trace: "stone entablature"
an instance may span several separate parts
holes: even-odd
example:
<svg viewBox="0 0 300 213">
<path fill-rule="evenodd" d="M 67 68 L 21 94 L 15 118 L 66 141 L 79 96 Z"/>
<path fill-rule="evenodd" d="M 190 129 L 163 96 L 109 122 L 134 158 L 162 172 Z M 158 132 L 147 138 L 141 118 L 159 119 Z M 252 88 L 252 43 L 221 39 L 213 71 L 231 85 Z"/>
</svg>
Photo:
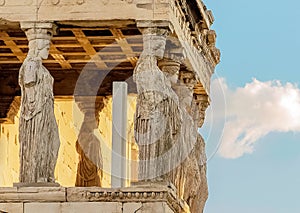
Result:
<svg viewBox="0 0 300 213">
<path fill-rule="evenodd" d="M 23 22 L 52 21 L 59 24 L 63 24 L 81 21 L 80 25 L 90 25 L 85 23 L 85 21 L 95 21 L 94 26 L 115 26 L 114 20 L 123 21 L 127 23 L 131 22 L 141 27 L 145 27 L 144 22 L 151 21 L 153 26 L 153 21 L 160 22 L 157 25 L 168 27 L 179 40 L 184 50 L 185 59 L 184 64 L 196 74 L 196 78 L 200 81 L 207 94 L 209 95 L 210 79 L 214 71 L 214 67 L 219 63 L 220 57 L 220 52 L 215 46 L 216 33 L 209 29 L 214 20 L 211 11 L 208 11 L 202 1 L 198 0 L 187 1 L 171 0 L 129 0 L 125 1 L 121 0 L 104 0 L 100 1 L 94 0 L 90 1 L 80 0 L 75 1 L 67 0 L 52 0 L 42 1 L 38 6 L 34 1 L 30 0 L 20 2 L 15 0 L 6 0 L 0 6 L 0 21 L 2 19 L 14 22 Z M 65 68 L 70 67 L 67 61 L 62 64 Z"/>
<path fill-rule="evenodd" d="M 18 213 L 33 213 L 41 211 L 55 213 L 61 212 L 65 213 L 74 212 L 95 212 L 118 213 L 130 213 L 134 212 L 143 213 L 149 212 L 166 213 L 178 212 L 182 213 L 189 212 L 189 208 L 185 202 L 177 197 L 174 186 L 167 183 L 151 183 L 153 184 L 131 186 L 133 187 L 110 189 L 112 188 L 89 187 L 72 187 L 68 188 L 62 187 L 24 187 L 0 188 L 0 211 Z"/>
</svg>

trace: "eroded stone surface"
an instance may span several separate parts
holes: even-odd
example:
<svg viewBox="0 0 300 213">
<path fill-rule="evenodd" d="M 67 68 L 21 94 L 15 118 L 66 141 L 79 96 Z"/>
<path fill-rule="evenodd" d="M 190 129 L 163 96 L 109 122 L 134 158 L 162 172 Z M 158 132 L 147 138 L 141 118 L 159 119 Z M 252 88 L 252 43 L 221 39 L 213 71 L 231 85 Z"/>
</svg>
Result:
<svg viewBox="0 0 300 213">
<path fill-rule="evenodd" d="M 51 23 L 42 23 L 40 27 L 33 24 L 28 25 L 26 22 L 23 26 L 29 42 L 29 51 L 25 60 L 19 71 L 19 84 L 21 88 L 21 106 L 19 130 L 20 154 L 20 182 L 25 183 L 50 182 L 55 182 L 54 173 L 60 142 L 57 125 L 54 113 L 54 103 L 53 86 L 54 80 L 50 73 L 42 64 L 42 60 L 48 58 L 50 42 L 53 32 Z"/>
<path fill-rule="evenodd" d="M 183 201 L 179 199 L 174 191 L 172 186 L 165 183 L 153 183 L 146 186 L 142 185 L 131 187 L 115 189 L 111 189 L 96 187 L 83 187 L 63 188 L 47 187 L 0 188 L 0 209 L 17 209 L 18 211 L 24 207 L 24 212 L 27 213 L 49 212 L 59 213 L 96 212 L 119 213 L 133 213 L 131 212 L 148 213 L 153 212 L 162 213 L 179 212 L 185 213 L 189 212 L 187 206 Z"/>
<path fill-rule="evenodd" d="M 122 213 L 122 204 L 117 202 L 112 202 L 92 203 L 73 202 L 69 203 L 25 203 L 24 206 L 24 213 L 38 213 L 42 212 L 49 213 L 83 213 L 81 212 L 90 213 L 95 213 L 99 212 L 99 213 L 103 212 L 110 213 Z"/>
<path fill-rule="evenodd" d="M 0 203 L 0 212 L 7 213 L 23 213 L 23 203 Z"/>
<path fill-rule="evenodd" d="M 122 213 L 122 203 L 118 202 L 112 202 L 106 203 L 108 202 L 104 202 L 100 203 L 67 203 L 63 205 L 63 212 L 70 212 L 79 213 L 83 212 L 92 213 L 97 212 L 118 213 Z"/>
<path fill-rule="evenodd" d="M 62 204 L 60 203 L 24 203 L 24 213 L 41 213 L 39 212 L 48 213 L 55 213 L 62 212 Z"/>
<path fill-rule="evenodd" d="M 138 96 L 136 110 L 135 131 L 136 141 L 139 146 L 139 180 L 159 180 L 167 173 L 171 171 L 174 167 L 173 162 L 176 157 L 178 150 L 172 148 L 173 145 L 180 129 L 181 120 L 178 99 L 177 95 L 172 89 L 170 84 L 167 78 L 159 68 L 157 62 L 163 57 L 165 49 L 167 30 L 158 28 L 145 28 L 143 32 L 144 49 L 135 68 L 133 77 L 137 85 Z"/>
<path fill-rule="evenodd" d="M 43 202 L 62 202 L 66 200 L 65 195 L 65 188 L 59 187 L 24 187 L 16 188 L 18 187 L 13 187 L 11 188 L 0 188 L 0 203 L 3 202 L 7 203 L 12 202 Z"/>
<path fill-rule="evenodd" d="M 203 124 L 205 116 L 205 111 L 209 104 L 207 95 L 197 94 L 194 88 L 198 82 L 195 73 L 182 69 L 180 65 L 180 52 L 173 51 L 177 46 L 173 44 L 169 44 L 169 49 L 165 53 L 166 39 L 160 28 L 147 28 L 143 30 L 144 46 L 143 52 L 134 71 L 134 79 L 137 84 L 138 95 L 135 128 L 136 139 L 139 146 L 140 163 L 139 170 L 139 176 L 140 180 L 148 182 L 160 180 L 169 181 L 173 183 L 177 189 L 177 195 L 187 201 L 191 208 L 192 212 L 203 212 L 204 207 L 207 197 L 206 164 L 205 145 L 201 136 L 199 135 L 198 130 Z M 158 62 L 164 56 L 168 57 Z"/>
<path fill-rule="evenodd" d="M 143 205 L 140 211 L 142 212 L 140 213 L 159 213 L 163 212 L 164 213 L 172 213 L 175 211 L 172 211 L 170 207 L 164 203 L 159 202 L 155 202 L 153 203 L 143 203 Z"/>
<path fill-rule="evenodd" d="M 123 213 L 133 213 L 131 212 L 141 213 L 143 205 L 140 201 L 140 203 L 133 202 L 135 203 L 124 203 L 123 206 Z"/>
</svg>

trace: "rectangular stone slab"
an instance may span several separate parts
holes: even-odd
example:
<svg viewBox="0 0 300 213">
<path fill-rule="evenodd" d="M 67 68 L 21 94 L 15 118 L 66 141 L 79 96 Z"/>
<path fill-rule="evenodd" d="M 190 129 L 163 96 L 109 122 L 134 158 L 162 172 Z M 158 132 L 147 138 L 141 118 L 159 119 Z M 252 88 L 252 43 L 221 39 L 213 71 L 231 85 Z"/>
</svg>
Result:
<svg viewBox="0 0 300 213">
<path fill-rule="evenodd" d="M 15 187 L 11 187 L 13 188 L 0 188 L 0 203 L 15 202 L 61 202 L 66 201 L 65 195 L 66 191 L 65 188 L 61 187 L 19 187 L 21 188 Z"/>
<path fill-rule="evenodd" d="M 23 213 L 23 204 L 21 203 L 0 203 L 0 212 L 3 213 L 1 212 L 16 213 Z"/>
</svg>

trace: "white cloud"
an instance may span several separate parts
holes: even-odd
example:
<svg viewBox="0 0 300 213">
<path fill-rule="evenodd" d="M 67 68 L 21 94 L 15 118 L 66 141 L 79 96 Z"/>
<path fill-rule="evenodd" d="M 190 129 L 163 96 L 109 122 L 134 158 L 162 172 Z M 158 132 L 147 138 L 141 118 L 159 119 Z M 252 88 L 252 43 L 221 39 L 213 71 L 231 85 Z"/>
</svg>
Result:
<svg viewBox="0 0 300 213">
<path fill-rule="evenodd" d="M 212 84 L 212 104 L 213 110 L 210 111 L 215 116 L 219 117 L 222 116 L 222 110 L 217 100 L 222 99 L 223 93 L 220 93 L 220 84 L 224 91 L 226 104 L 225 122 L 223 134 L 218 152 L 223 158 L 237 158 L 242 156 L 247 153 L 252 153 L 255 147 L 255 143 L 260 139 L 271 132 L 300 132 L 300 90 L 295 84 L 289 83 L 283 84 L 278 81 L 274 81 L 262 82 L 255 79 L 243 87 L 233 90 L 229 89 L 225 80 L 223 79 L 215 79 Z"/>
</svg>

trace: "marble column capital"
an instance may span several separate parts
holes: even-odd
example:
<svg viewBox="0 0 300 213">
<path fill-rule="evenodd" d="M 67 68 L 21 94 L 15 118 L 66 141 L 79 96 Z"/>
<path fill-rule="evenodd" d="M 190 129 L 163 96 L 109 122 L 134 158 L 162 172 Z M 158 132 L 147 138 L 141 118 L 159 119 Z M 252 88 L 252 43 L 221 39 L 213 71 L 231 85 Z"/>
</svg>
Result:
<svg viewBox="0 0 300 213">
<path fill-rule="evenodd" d="M 57 28 L 57 26 L 52 22 L 21 22 L 20 24 L 21 28 L 25 33 L 29 41 L 37 39 L 44 39 L 51 40 L 52 36 L 56 34 Z"/>
</svg>

